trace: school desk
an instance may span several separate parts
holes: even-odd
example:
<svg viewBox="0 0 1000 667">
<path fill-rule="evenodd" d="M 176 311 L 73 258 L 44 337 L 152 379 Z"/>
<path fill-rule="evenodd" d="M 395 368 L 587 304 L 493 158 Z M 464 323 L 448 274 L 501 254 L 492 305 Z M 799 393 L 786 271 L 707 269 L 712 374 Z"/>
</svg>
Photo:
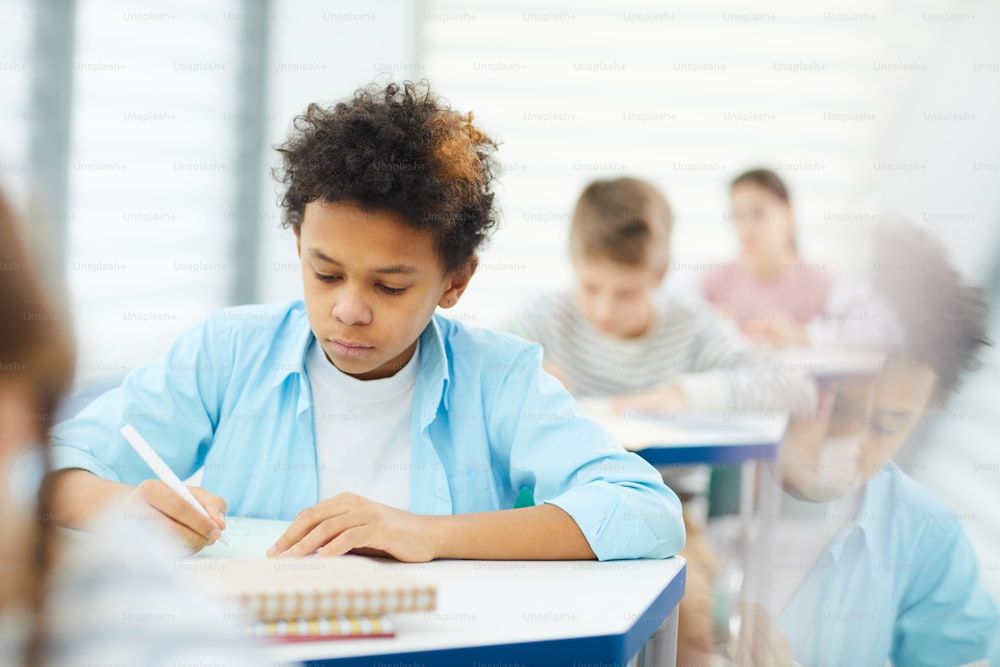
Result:
<svg viewBox="0 0 1000 667">
<path fill-rule="evenodd" d="M 686 414 L 671 415 L 637 412 L 613 413 L 609 401 L 590 399 L 579 402 L 582 411 L 603 426 L 626 448 L 637 453 L 654 466 L 709 464 L 721 465 L 776 458 L 788 423 L 788 413 L 758 411 L 734 412 L 719 416 Z"/>
<path fill-rule="evenodd" d="M 478 561 L 442 560 L 419 564 L 380 561 L 385 568 L 421 577 L 437 584 L 437 608 L 435 612 L 394 615 L 395 638 L 341 640 L 272 645 L 261 656 L 269 661 L 301 661 L 311 665 L 360 666 L 429 666 L 517 665 L 546 667 L 596 665 L 609 666 L 641 663 L 645 667 L 674 666 L 676 655 L 677 607 L 685 588 L 686 563 L 681 557 L 662 560 L 614 561 Z M 228 518 L 226 534 L 230 546 L 217 543 L 197 556 L 242 558 L 261 557 L 288 523 Z"/>
<path fill-rule="evenodd" d="M 779 485 L 758 483 L 764 475 L 776 480 L 780 474 L 778 459 L 790 416 L 786 413 L 754 411 L 734 412 L 719 416 L 683 414 L 671 416 L 637 413 L 616 414 L 611 411 L 609 402 L 591 399 L 579 402 L 582 410 L 606 428 L 625 448 L 635 452 L 654 466 L 743 464 L 739 508 L 740 533 L 728 546 L 739 555 L 739 560 L 731 566 L 743 581 L 743 591 L 768 601 L 771 577 L 763 563 L 768 563 L 773 545 L 774 518 L 779 514 Z M 750 528 L 755 516 L 766 518 L 760 524 L 756 539 L 750 540 Z"/>
<path fill-rule="evenodd" d="M 776 369 L 791 373 L 798 373 L 820 380 L 831 380 L 841 378 L 853 378 L 870 376 L 879 373 L 884 366 L 887 358 L 886 353 L 879 350 L 841 346 L 816 346 L 812 347 L 778 349 L 771 354 Z"/>
</svg>

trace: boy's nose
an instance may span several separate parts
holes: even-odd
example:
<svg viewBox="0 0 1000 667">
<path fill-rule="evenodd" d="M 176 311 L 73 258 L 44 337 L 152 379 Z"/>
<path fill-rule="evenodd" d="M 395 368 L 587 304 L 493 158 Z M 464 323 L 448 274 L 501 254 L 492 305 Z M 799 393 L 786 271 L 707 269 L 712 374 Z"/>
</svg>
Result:
<svg viewBox="0 0 1000 667">
<path fill-rule="evenodd" d="M 595 319 L 603 323 L 613 322 L 614 317 L 614 305 L 610 299 L 597 299 L 595 305 Z"/>
<path fill-rule="evenodd" d="M 332 316 L 343 324 L 351 326 L 369 324 L 372 319 L 372 312 L 370 308 L 360 296 L 359 294 L 341 294 L 332 308 Z"/>
</svg>

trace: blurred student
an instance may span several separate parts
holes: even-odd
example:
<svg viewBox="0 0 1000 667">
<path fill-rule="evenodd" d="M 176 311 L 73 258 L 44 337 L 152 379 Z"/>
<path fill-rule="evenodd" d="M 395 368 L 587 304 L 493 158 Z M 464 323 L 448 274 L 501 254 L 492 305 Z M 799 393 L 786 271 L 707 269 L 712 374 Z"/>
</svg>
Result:
<svg viewBox="0 0 1000 667">
<path fill-rule="evenodd" d="M 493 205 L 494 143 L 466 114 L 451 109 L 423 84 L 370 86 L 330 108 L 310 104 L 282 146 L 285 225 L 293 230 L 302 267 L 305 301 L 224 309 L 179 338 L 165 357 L 132 371 L 122 384 L 55 429 L 56 500 L 72 524 L 93 514 L 111 498 L 135 488 L 171 521 L 178 535 L 196 549 L 218 538 L 224 508 L 234 515 L 292 520 L 289 528 L 269 551 L 270 556 L 338 555 L 361 549 L 415 562 L 441 558 L 498 559 L 583 559 L 662 558 L 676 554 L 685 542 L 679 501 L 643 459 L 623 451 L 603 429 L 577 411 L 572 397 L 542 370 L 540 351 L 515 337 L 460 324 L 434 313 L 457 305 L 476 269 L 478 249 L 497 223 Z M 217 519 L 212 522 L 185 504 L 151 474 L 118 432 L 130 420 L 182 479 L 204 468 L 199 498 Z M 529 489 L 541 505 L 512 509 L 520 490 Z"/>
<path fill-rule="evenodd" d="M 203 600 L 200 594 L 172 578 L 168 565 L 151 554 L 159 533 L 110 514 L 100 519 L 95 529 L 102 538 L 84 543 L 64 542 L 55 527 L 50 486 L 44 485 L 34 507 L 14 501 L 9 472 L 20 464 L 27 451 L 39 453 L 47 466 L 52 456 L 47 441 L 48 423 L 61 396 L 70 387 L 74 357 L 70 333 L 51 306 L 27 260 L 11 210 L 0 195 L 0 403 L 0 481 L 0 589 L 0 664 L 26 666 L 105 664 L 175 665 L 189 663 L 228 665 L 257 664 L 238 643 L 233 629 L 224 625 L 224 611 Z M 129 510 L 137 515 L 148 510 L 138 503 Z"/>
<path fill-rule="evenodd" d="M 732 182 L 730 190 L 733 219 L 741 250 L 739 260 L 703 275 L 699 286 L 705 299 L 711 303 L 752 342 L 778 347 L 844 344 L 882 345 L 887 335 L 876 323 L 885 321 L 877 311 L 879 306 L 871 300 L 869 288 L 861 282 L 838 279 L 830 272 L 804 262 L 798 250 L 793 209 L 787 186 L 777 174 L 767 169 L 754 169 L 737 176 Z"/>
<path fill-rule="evenodd" d="M 892 350 L 885 368 L 877 376 L 840 381 L 824 390 L 818 415 L 791 423 L 782 452 L 783 513 L 776 532 L 773 563 L 766 564 L 771 581 L 768 609 L 777 622 L 766 632 L 759 627 L 767 617 L 758 615 L 758 635 L 769 638 L 744 654 L 765 662 L 764 656 L 790 656 L 804 665 L 899 665 L 956 666 L 984 660 L 1000 666 L 1000 618 L 996 604 L 982 587 L 977 560 L 956 513 L 905 474 L 891 460 L 922 421 L 954 392 L 964 373 L 978 368 L 977 351 L 986 339 L 987 305 L 980 290 L 966 284 L 952 267 L 940 243 L 912 224 L 882 228 L 876 247 L 877 266 L 886 267 L 874 273 L 874 289 L 894 310 L 905 336 L 901 347 Z"/>
<path fill-rule="evenodd" d="M 663 294 L 659 289 L 669 269 L 672 216 L 668 202 L 654 186 L 639 179 L 626 177 L 591 182 L 580 194 L 570 224 L 569 245 L 575 276 L 574 288 L 533 297 L 507 326 L 512 332 L 543 345 L 546 367 L 578 397 L 614 397 L 618 409 L 677 411 L 787 410 L 801 414 L 812 413 L 815 397 L 811 383 L 795 375 L 778 372 L 707 308 L 698 308 Z"/>
<path fill-rule="evenodd" d="M 775 409 L 807 414 L 814 409 L 813 385 L 803 378 L 779 372 L 707 308 L 691 307 L 658 291 L 669 268 L 672 216 L 667 200 L 653 185 L 638 179 L 625 177 L 591 182 L 580 195 L 571 220 L 569 246 L 575 273 L 575 288 L 537 297 L 524 306 L 520 316 L 508 324 L 511 331 L 542 345 L 547 369 L 579 397 L 613 398 L 617 409 L 661 412 L 754 410 Z M 665 479 L 687 504 L 695 504 L 694 520 L 687 520 L 688 545 L 682 553 L 689 560 L 687 592 L 680 613 L 679 645 L 682 662 L 688 661 L 693 650 L 710 651 L 713 645 L 711 614 L 715 556 L 700 530 L 709 478 L 707 466 L 664 469 Z"/>
</svg>

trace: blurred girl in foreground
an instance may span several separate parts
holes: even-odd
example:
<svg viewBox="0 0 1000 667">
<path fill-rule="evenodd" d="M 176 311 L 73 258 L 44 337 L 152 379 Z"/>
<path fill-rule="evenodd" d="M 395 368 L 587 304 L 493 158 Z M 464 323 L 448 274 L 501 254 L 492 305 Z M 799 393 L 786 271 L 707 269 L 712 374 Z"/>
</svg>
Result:
<svg viewBox="0 0 1000 667">
<path fill-rule="evenodd" d="M 35 508 L 13 501 L 9 471 L 23 467 L 21 455 L 40 455 L 47 470 L 50 457 L 46 440 L 51 419 L 60 398 L 70 387 L 75 354 L 63 317 L 54 311 L 28 262 L 11 209 L 0 194 L 0 472 L 0 640 L 0 664 L 43 665 L 114 664 L 177 665 L 184 661 L 228 665 L 254 664 L 225 627 L 223 610 L 204 603 L 196 591 L 171 577 L 168 565 L 157 556 L 163 552 L 146 522 L 133 520 L 151 514 L 135 504 L 120 505 L 94 525 L 93 530 L 113 533 L 114 539 L 64 541 L 54 524 L 48 485 L 42 485 Z"/>
</svg>

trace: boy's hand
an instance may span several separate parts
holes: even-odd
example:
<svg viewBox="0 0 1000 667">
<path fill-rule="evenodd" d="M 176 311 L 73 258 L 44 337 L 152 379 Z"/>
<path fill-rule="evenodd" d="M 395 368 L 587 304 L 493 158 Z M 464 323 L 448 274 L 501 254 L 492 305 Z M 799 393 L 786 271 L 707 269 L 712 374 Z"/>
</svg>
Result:
<svg viewBox="0 0 1000 667">
<path fill-rule="evenodd" d="M 351 493 L 342 493 L 300 512 L 290 526 L 267 553 L 268 557 L 301 557 L 315 553 L 321 556 L 338 556 L 353 551 L 360 553 L 389 555 L 403 562 L 426 562 L 435 558 L 436 548 L 435 536 L 428 517 L 377 503 Z"/>
<path fill-rule="evenodd" d="M 217 541 L 225 527 L 225 514 L 227 507 L 225 500 L 198 487 L 188 486 L 190 491 L 213 519 L 204 516 L 162 482 L 158 480 L 144 480 L 130 493 L 126 501 L 126 506 L 138 503 L 146 506 L 154 511 L 149 514 L 150 518 L 167 520 L 171 530 L 181 539 L 182 543 L 196 552 Z"/>
<path fill-rule="evenodd" d="M 685 395 L 678 385 L 673 384 L 662 388 L 639 393 L 620 396 L 612 402 L 612 409 L 616 412 L 633 411 L 646 412 L 678 412 L 688 408 Z"/>
</svg>

